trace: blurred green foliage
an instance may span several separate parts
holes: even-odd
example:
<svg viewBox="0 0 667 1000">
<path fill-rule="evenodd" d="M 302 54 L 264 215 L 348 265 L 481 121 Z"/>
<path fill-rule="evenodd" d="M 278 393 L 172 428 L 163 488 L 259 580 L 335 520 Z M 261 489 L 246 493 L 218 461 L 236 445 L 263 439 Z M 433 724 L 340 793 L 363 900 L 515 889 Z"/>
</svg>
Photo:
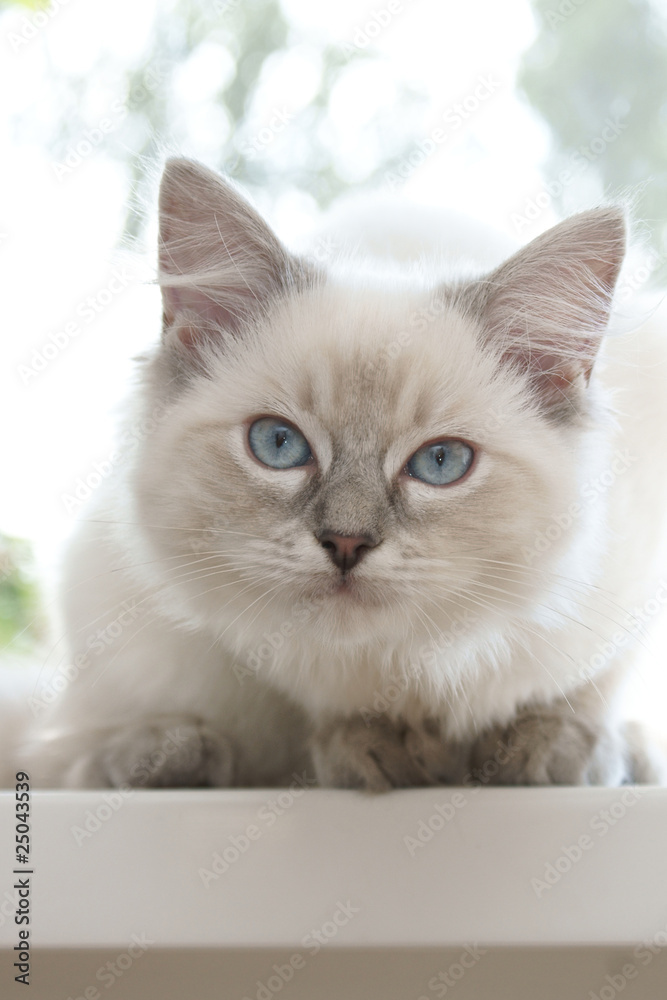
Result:
<svg viewBox="0 0 667 1000">
<path fill-rule="evenodd" d="M 6 647 L 11 643 L 13 653 L 19 654 L 31 649 L 36 641 L 43 637 L 45 630 L 45 620 L 40 608 L 40 597 L 35 577 L 34 563 L 30 546 L 26 541 L 8 536 L 0 533 L 0 648 Z"/>
<path fill-rule="evenodd" d="M 105 151 L 122 162 L 128 173 L 129 205 L 126 236 L 137 236 L 145 223 L 143 207 L 152 196 L 151 166 L 166 153 L 202 156 L 201 147 L 208 147 L 209 164 L 228 174 L 254 193 L 276 201 L 286 192 L 306 192 L 323 208 L 351 184 L 373 186 L 391 164 L 403 158 L 420 132 L 418 111 L 426 105 L 425 96 L 408 85 L 398 85 L 392 99 L 372 114 L 361 134 L 356 159 L 370 165 L 351 176 L 329 113 L 334 88 L 361 64 L 382 58 L 370 48 L 297 37 L 278 0 L 197 0 L 168 0 L 158 9 L 149 45 L 141 59 L 131 66 L 109 52 L 103 55 L 93 75 L 53 73 L 49 88 L 51 97 L 49 118 L 41 117 L 38 129 L 25 120 L 17 125 L 24 133 L 32 128 L 31 139 L 50 146 L 56 158 L 63 159 L 72 146 L 101 120 L 92 93 L 105 87 L 123 101 L 128 114 L 110 142 L 105 142 Z M 301 91 L 306 96 L 290 109 L 289 128 L 268 143 L 256 143 L 266 123 L 261 108 L 270 97 L 274 75 L 281 73 L 281 62 L 294 60 L 292 74 L 298 81 L 303 68 L 302 58 L 313 68 Z M 187 113 L 178 92 L 178 82 L 193 69 L 201 93 Z M 225 78 L 212 94 L 206 83 L 220 74 Z"/>
<path fill-rule="evenodd" d="M 656 5 L 647 0 L 531 0 L 539 27 L 538 37 L 524 57 L 519 84 L 527 98 L 552 129 L 553 153 L 546 167 L 552 181 L 571 166 L 576 173 L 577 153 L 595 168 L 602 181 L 602 193 L 608 196 L 627 195 L 634 198 L 636 214 L 647 224 L 657 250 L 666 250 L 667 190 L 667 38 L 664 16 L 660 16 Z"/>
<path fill-rule="evenodd" d="M 49 4 L 50 0 L 0 0 L 0 10 L 4 7 L 20 7 L 32 10 L 38 10 L 47 7 Z"/>
</svg>

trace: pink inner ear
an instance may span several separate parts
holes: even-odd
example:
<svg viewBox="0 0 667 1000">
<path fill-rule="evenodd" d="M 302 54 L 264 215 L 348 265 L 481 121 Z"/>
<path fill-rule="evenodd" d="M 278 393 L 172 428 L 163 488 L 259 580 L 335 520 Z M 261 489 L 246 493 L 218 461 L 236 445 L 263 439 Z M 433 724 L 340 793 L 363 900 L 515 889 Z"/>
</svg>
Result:
<svg viewBox="0 0 667 1000">
<path fill-rule="evenodd" d="M 490 278 L 490 291 L 483 308 L 488 340 L 497 344 L 504 359 L 528 374 L 541 398 L 550 406 L 558 403 L 588 382 L 608 322 L 613 291 L 624 255 L 625 227 L 622 211 L 616 209 L 599 209 L 572 217 L 536 239 L 495 271 Z"/>
<path fill-rule="evenodd" d="M 237 333 L 250 314 L 264 309 L 269 299 L 285 287 L 292 261 L 287 252 L 257 212 L 228 184 L 207 169 L 185 160 L 172 160 L 166 165 L 160 192 L 159 277 L 163 297 L 165 329 L 172 327 L 185 347 L 196 348 L 198 341 L 210 340 L 221 330 Z"/>
<path fill-rule="evenodd" d="M 503 354 L 503 360 L 518 367 L 529 375 L 542 400 L 549 405 L 557 404 L 570 396 L 573 386 L 583 378 L 586 384 L 589 380 L 594 361 L 593 355 L 584 349 L 580 358 L 568 357 L 546 351 L 526 350 L 519 349 Z"/>
<path fill-rule="evenodd" d="M 589 381 L 599 345 L 599 338 L 581 337 L 572 339 L 568 345 L 569 349 L 567 353 L 556 344 L 531 344 L 526 347 L 516 346 L 505 352 L 503 356 L 505 360 L 519 364 L 520 368 L 533 374 L 540 383 L 556 385 L 564 389 L 583 376 L 585 383 Z"/>
<path fill-rule="evenodd" d="M 177 335 L 181 344 L 188 349 L 196 349 L 201 339 L 202 331 L 197 329 L 193 325 L 187 324 L 178 326 L 177 331 Z"/>
<path fill-rule="evenodd" d="M 195 287 L 171 287 L 163 285 L 162 290 L 166 324 L 171 325 L 179 314 L 192 315 L 203 328 L 209 328 L 214 325 L 227 329 L 236 330 L 240 324 L 240 315 L 218 302 L 204 291 Z M 191 335 L 186 342 L 179 330 L 179 337 L 186 346 L 196 347 L 196 325 L 193 318 L 193 323 L 187 327 L 191 330 Z"/>
</svg>

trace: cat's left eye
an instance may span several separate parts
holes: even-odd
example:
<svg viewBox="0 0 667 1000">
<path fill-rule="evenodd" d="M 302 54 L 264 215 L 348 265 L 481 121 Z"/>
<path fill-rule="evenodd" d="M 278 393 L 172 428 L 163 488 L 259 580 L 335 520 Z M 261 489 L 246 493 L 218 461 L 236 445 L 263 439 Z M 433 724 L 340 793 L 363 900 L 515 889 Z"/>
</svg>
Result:
<svg viewBox="0 0 667 1000">
<path fill-rule="evenodd" d="M 469 445 L 457 439 L 445 439 L 440 441 L 427 444 L 414 453 L 407 463 L 405 469 L 407 474 L 431 485 L 441 486 L 450 484 L 462 479 L 471 467 L 474 459 L 474 451 Z"/>
<path fill-rule="evenodd" d="M 248 444 L 255 457 L 263 464 L 275 469 L 287 469 L 305 465 L 312 456 L 310 446 L 302 433 L 287 421 L 271 417 L 263 417 L 253 422 L 248 431 Z"/>
</svg>

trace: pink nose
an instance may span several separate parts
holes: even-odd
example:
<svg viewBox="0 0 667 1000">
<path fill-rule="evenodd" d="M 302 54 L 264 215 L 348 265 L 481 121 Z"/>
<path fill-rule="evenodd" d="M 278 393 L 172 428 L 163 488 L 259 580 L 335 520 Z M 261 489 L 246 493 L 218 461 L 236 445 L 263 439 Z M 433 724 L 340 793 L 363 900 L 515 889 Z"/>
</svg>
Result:
<svg viewBox="0 0 667 1000">
<path fill-rule="evenodd" d="M 344 573 L 352 569 L 368 550 L 376 546 L 378 542 L 366 535 L 344 535 L 329 531 L 323 531 L 316 536 L 336 566 Z"/>
</svg>

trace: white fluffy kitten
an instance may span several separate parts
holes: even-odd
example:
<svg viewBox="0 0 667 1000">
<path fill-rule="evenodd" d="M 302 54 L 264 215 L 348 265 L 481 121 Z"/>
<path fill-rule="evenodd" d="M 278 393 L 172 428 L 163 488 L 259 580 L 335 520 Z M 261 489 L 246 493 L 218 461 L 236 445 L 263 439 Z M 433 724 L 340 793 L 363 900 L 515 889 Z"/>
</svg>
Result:
<svg viewBox="0 0 667 1000">
<path fill-rule="evenodd" d="M 312 768 L 323 785 L 377 788 L 478 779 L 500 783 L 613 783 L 657 777 L 637 743 L 630 747 L 615 693 L 631 662 L 638 632 L 633 610 L 655 596 L 654 555 L 667 492 L 665 460 L 656 458 L 655 429 L 667 421 L 663 349 L 651 329 L 602 341 L 625 248 L 624 213 L 613 207 L 584 213 L 559 224 L 495 269 L 464 278 L 443 274 L 438 259 L 371 267 L 358 256 L 324 265 L 290 255 L 260 217 L 229 184 L 189 161 L 168 162 L 161 187 L 159 276 L 164 306 L 163 340 L 142 363 L 142 380 L 126 430 L 142 429 L 131 460 L 100 492 L 71 549 L 63 594 L 70 646 L 62 692 L 35 734 L 30 765 L 35 783 L 70 786 L 141 785 L 272 785 Z"/>
</svg>

